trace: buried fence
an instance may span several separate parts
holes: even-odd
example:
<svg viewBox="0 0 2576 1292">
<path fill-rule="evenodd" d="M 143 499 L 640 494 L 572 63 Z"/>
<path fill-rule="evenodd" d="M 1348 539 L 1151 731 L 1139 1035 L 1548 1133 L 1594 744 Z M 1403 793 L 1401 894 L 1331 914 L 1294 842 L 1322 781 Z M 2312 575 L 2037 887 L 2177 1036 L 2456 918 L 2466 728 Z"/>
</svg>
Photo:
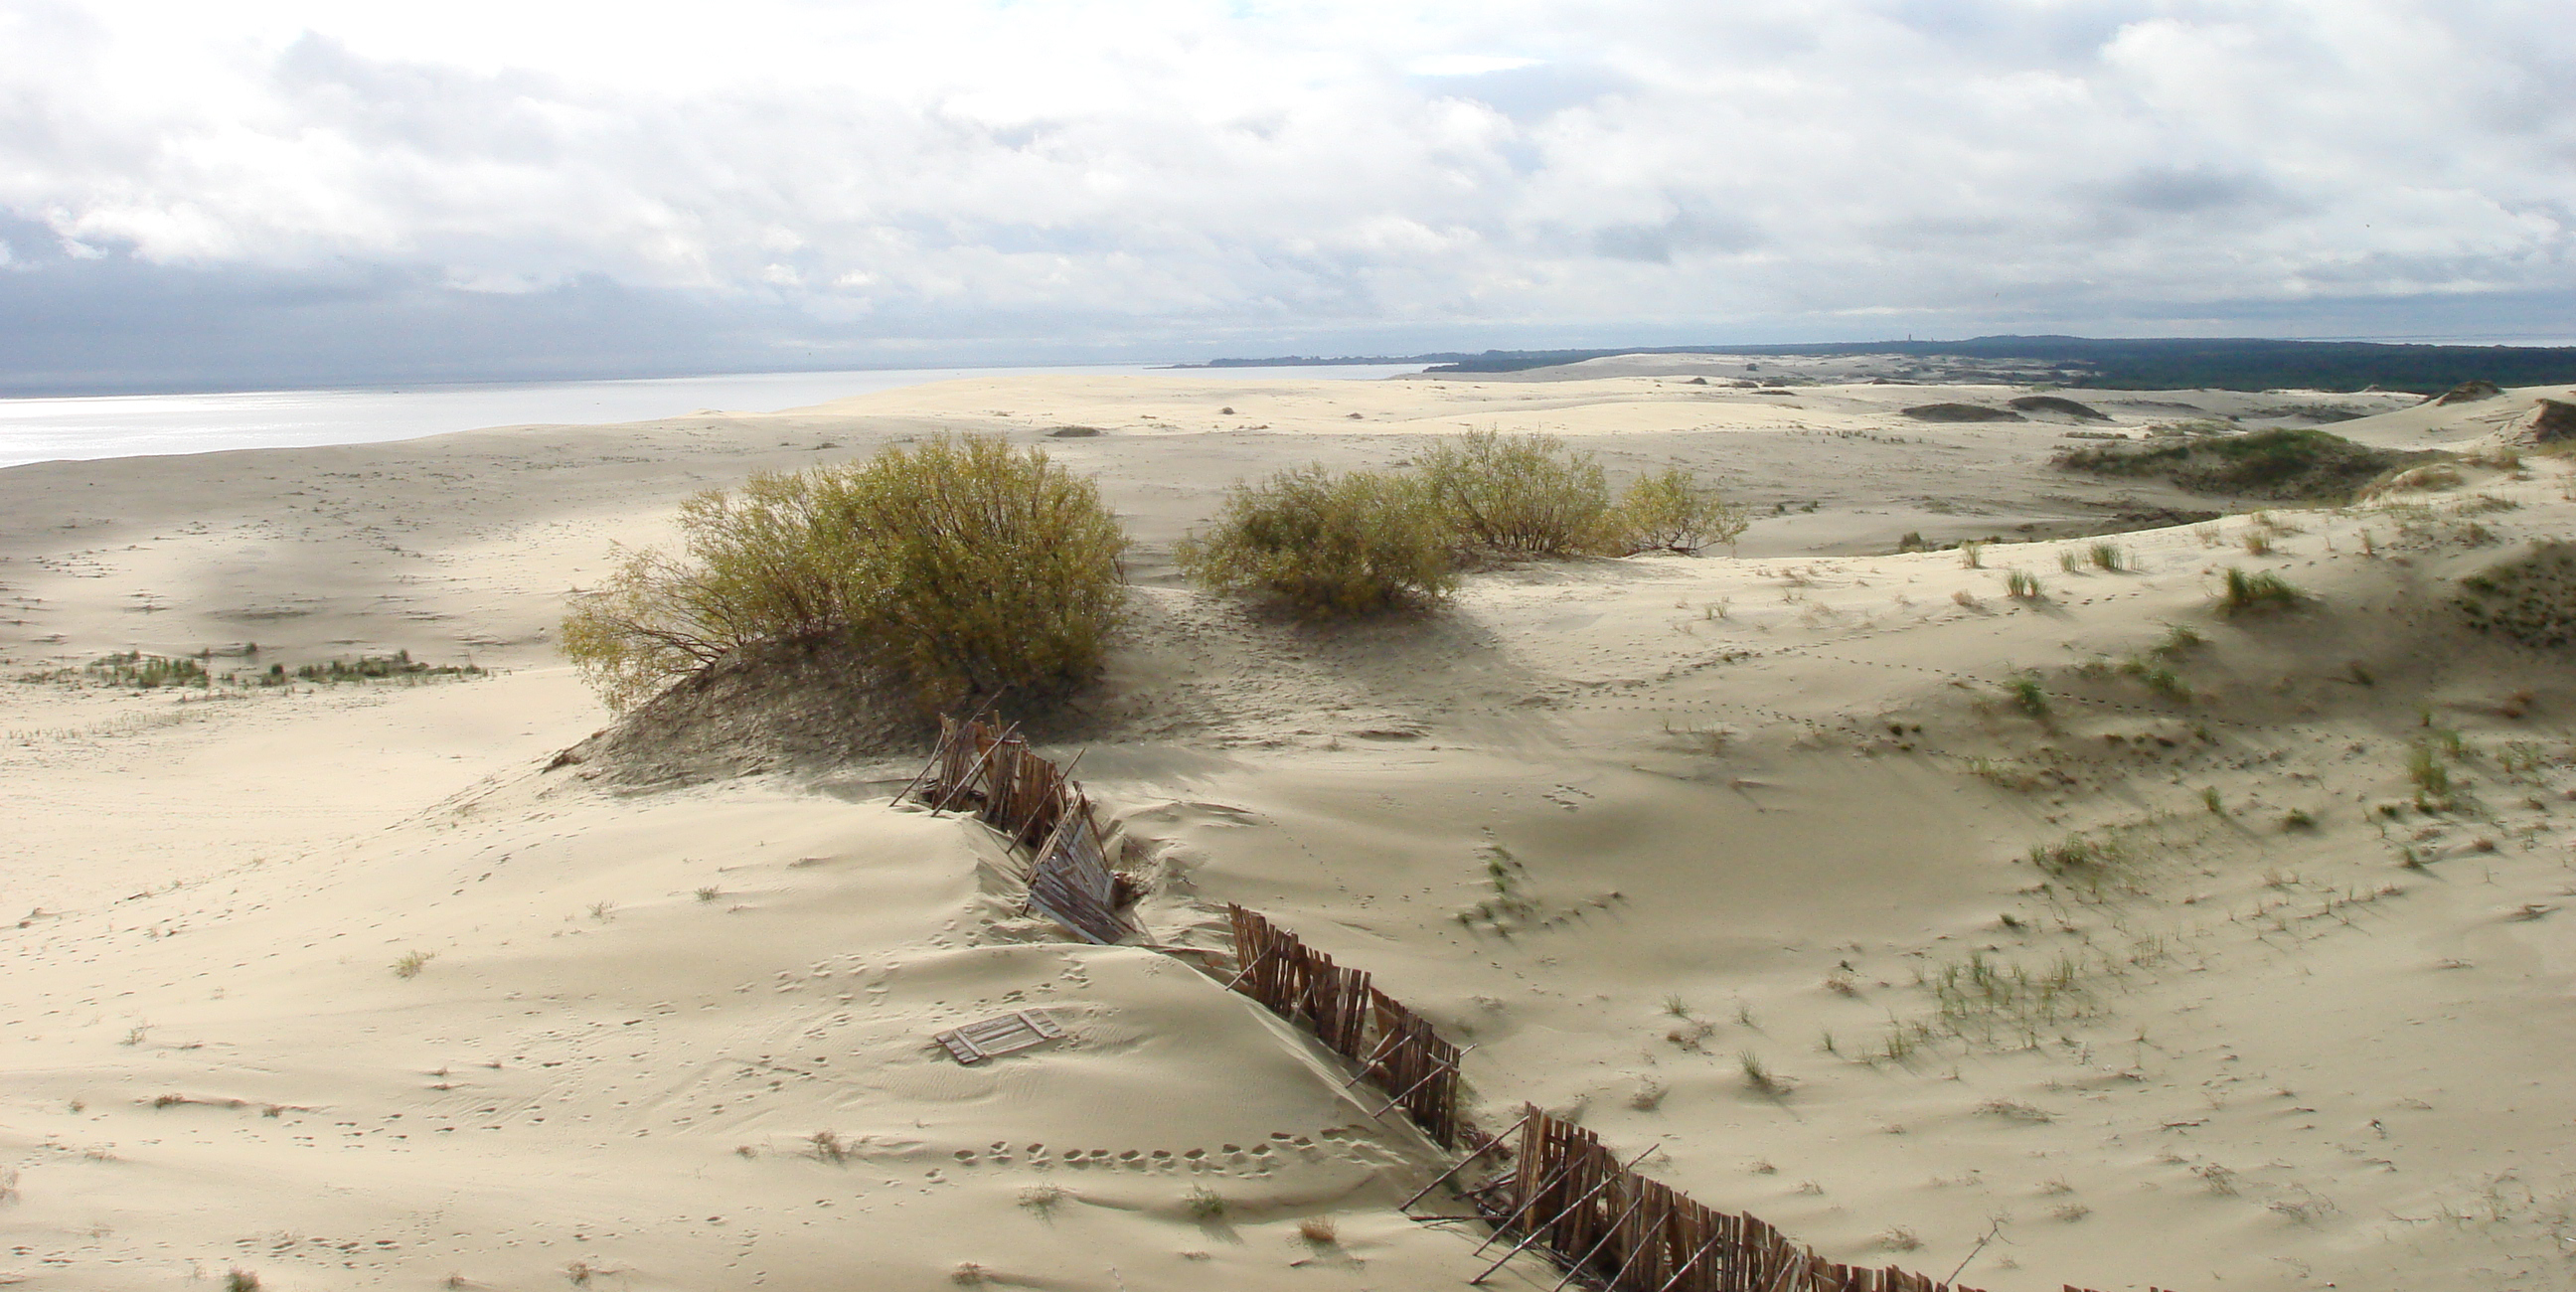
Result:
<svg viewBox="0 0 2576 1292">
<path fill-rule="evenodd" d="M 1513 1244 L 1471 1283 L 1479 1283 L 1522 1252 L 1541 1250 L 1566 1272 L 1557 1289 L 1577 1280 L 1614 1292 L 1977 1292 L 1895 1267 L 1857 1267 L 1827 1260 L 1753 1216 L 1716 1211 L 1657 1181 L 1639 1175 L 1607 1150 L 1593 1133 L 1527 1105 L 1516 1142 L 1479 1132 L 1458 1110 L 1461 1049 L 1436 1036 L 1427 1022 L 1373 986 L 1366 972 L 1345 968 L 1256 913 L 1228 904 L 1238 962 L 1232 986 L 1287 1019 L 1307 1024 L 1326 1045 L 1360 1064 L 1360 1076 L 1391 1094 L 1384 1112 L 1400 1106 L 1435 1141 L 1470 1153 L 1406 1204 L 1416 1200 L 1477 1158 L 1498 1150 L 1513 1154 L 1512 1167 L 1498 1178 L 1464 1192 L 1494 1227 L 1494 1240 Z"/>
<path fill-rule="evenodd" d="M 1228 904 L 1239 969 L 1231 985 L 1284 1018 L 1306 1023 L 1327 1046 L 1360 1065 L 1360 1076 L 1388 1093 L 1392 1101 L 1384 1110 L 1401 1107 L 1426 1134 L 1444 1146 L 1455 1147 L 1466 1124 L 1457 1109 L 1460 1049 L 1439 1037 L 1425 1020 L 1372 986 L 1367 973 L 1344 968 L 1254 912 Z"/>
<path fill-rule="evenodd" d="M 1118 911 L 1118 879 L 1108 866 L 1090 804 L 1065 769 L 1032 751 L 1016 730 L 974 720 L 961 723 L 942 717 L 942 737 L 926 768 L 904 792 L 937 809 L 964 808 L 1018 846 L 1035 848 L 1027 880 L 1028 904 L 1090 943 L 1114 944 L 1133 931 Z"/>
<path fill-rule="evenodd" d="M 1485 1274 L 1521 1251 L 1544 1246 L 1572 1278 L 1584 1275 L 1614 1292 L 1975 1292 L 1897 1268 L 1860 1268 L 1825 1260 L 1754 1217 L 1716 1211 L 1663 1184 L 1638 1175 L 1601 1144 L 1596 1135 L 1530 1106 L 1524 1113 L 1516 1161 L 1494 1215 L 1498 1239 L 1519 1239 Z"/>
<path fill-rule="evenodd" d="M 1517 1254 L 1540 1250 L 1566 1272 L 1557 1289 L 1579 1280 L 1612 1292 L 1976 1292 L 1897 1268 L 1856 1267 L 1826 1260 L 1753 1216 L 1716 1211 L 1661 1183 L 1639 1176 L 1588 1131 L 1527 1105 L 1515 1142 L 1480 1132 L 1459 1110 L 1462 1049 L 1439 1037 L 1428 1022 L 1374 986 L 1367 972 L 1345 968 L 1257 913 L 1228 904 L 1237 970 L 1228 987 L 1311 1029 L 1322 1042 L 1358 1065 L 1357 1076 L 1387 1093 L 1379 1114 L 1401 1108 L 1435 1143 L 1469 1152 L 1407 1205 L 1480 1157 L 1499 1151 L 1514 1157 L 1508 1172 L 1464 1193 L 1494 1226 L 1493 1243 L 1513 1244 L 1471 1283 L 1481 1283 Z M 1108 866 L 1090 803 L 1065 769 L 1032 752 L 1015 727 L 943 719 L 941 741 L 929 764 L 904 792 L 937 809 L 966 808 L 1016 845 L 1036 848 L 1028 879 L 1029 904 L 1091 943 L 1113 944 L 1134 931 L 1118 912 L 1118 879 Z M 1024 1013 L 944 1034 L 939 1039 L 964 1063 L 1034 1044 L 1056 1030 Z"/>
</svg>

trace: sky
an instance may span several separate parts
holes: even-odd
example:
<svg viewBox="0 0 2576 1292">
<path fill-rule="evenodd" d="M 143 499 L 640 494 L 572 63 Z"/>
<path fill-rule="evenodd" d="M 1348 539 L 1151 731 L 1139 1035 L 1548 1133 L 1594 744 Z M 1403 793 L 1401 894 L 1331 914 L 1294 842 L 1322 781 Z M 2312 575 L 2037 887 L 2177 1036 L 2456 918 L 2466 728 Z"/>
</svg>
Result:
<svg viewBox="0 0 2576 1292">
<path fill-rule="evenodd" d="M 331 3 L 0 0 L 0 393 L 206 388 L 990 363 L 1145 362 L 1227 356 L 1964 336 L 2006 332 L 2566 341 L 2576 334 L 2576 53 L 2564 1 L 2268 0 L 1476 0 L 1472 3 L 1065 0 Z"/>
</svg>

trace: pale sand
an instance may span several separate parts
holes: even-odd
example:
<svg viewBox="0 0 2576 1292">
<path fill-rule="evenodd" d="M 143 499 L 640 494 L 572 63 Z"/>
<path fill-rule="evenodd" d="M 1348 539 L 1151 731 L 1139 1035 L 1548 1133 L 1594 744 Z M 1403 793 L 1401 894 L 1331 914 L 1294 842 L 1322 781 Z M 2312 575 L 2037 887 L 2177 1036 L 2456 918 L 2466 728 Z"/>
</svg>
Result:
<svg viewBox="0 0 2576 1292">
<path fill-rule="evenodd" d="M 2084 533 L 2126 506 L 2213 507 L 2204 499 L 2059 476 L 2044 465 L 2073 424 L 1918 425 L 1896 408 L 2015 389 L 1840 385 L 1769 397 L 1660 379 L 1238 383 L 1192 377 L 964 381 L 782 414 L 492 431 L 395 444 L 0 470 L 0 666 L 9 678 L 118 651 L 261 645 L 263 663 L 395 649 L 505 670 L 488 680 L 201 701 L 16 681 L 0 686 L 10 952 L 0 1016 L 8 1278 L 44 1288 L 156 1288 L 241 1266 L 273 1289 L 394 1286 L 705 1288 L 943 1288 L 963 1261 L 1007 1285 L 1059 1288 L 1435 1288 L 1462 1283 L 1481 1233 L 1390 1211 L 1440 1160 L 1400 1123 L 1372 1121 L 1316 1048 L 1173 958 L 1065 945 L 1019 911 L 995 844 L 972 825 L 887 808 L 880 766 L 633 795 L 545 761 L 606 720 L 548 643 L 566 591 L 599 576 L 610 541 L 658 541 L 686 492 L 940 428 L 1110 431 L 1042 443 L 1103 483 L 1139 537 L 1140 622 L 1097 702 L 1114 733 L 1080 767 L 1157 883 L 1142 913 L 1160 939 L 1212 946 L 1224 901 L 1255 906 L 1478 1046 L 1467 1066 L 1485 1123 L 1508 1125 L 1522 1099 L 1569 1111 L 1706 1204 L 1755 1212 L 1830 1255 L 1946 1274 L 2001 1220 L 1961 1279 L 1989 1289 L 2569 1286 L 2576 1096 L 2564 1078 L 2575 948 L 2566 667 L 2446 627 L 2441 582 L 2576 519 L 2562 463 L 2472 472 L 2467 486 L 2522 505 L 2475 517 L 2499 542 L 2398 538 L 2398 514 L 2290 512 L 2270 558 L 2235 547 L 2247 519 L 2121 535 L 2134 573 L 2061 574 L 2056 543 L 1886 557 L 1896 538 Z M 1717 474 L 1765 510 L 1740 555 L 1539 565 L 1477 576 L 1438 618 L 1319 634 L 1193 594 L 1170 578 L 1168 545 L 1233 479 L 1308 460 L 1384 466 L 1466 426 L 1559 431 L 1622 473 L 1678 460 Z M 1930 1045 L 1907 1064 L 1857 1061 L 1934 1003 L 1915 982 L 1971 955 L 2083 966 L 2091 1016 Z M 2377 821 L 2428 718 L 2486 749 L 2539 741 L 2538 770 L 2463 764 L 2481 814 Z M 2509 433 L 2537 390 L 2490 402 L 2393 411 L 2334 429 L 2377 444 L 2463 448 Z M 927 1042 L 942 1027 L 1031 1004 L 1057 1008 L 1073 1039 L 963 1070 Z M 2171 622 L 2201 630 L 2187 706 L 2073 665 L 2150 646 Z M 2321 599 L 2311 611 L 2231 625 L 2208 607 L 2225 564 L 2277 570 Z M 2035 871 L 2030 845 L 2118 827 L 2135 860 L 2099 890 Z M 2123 425 L 2317 402 L 2308 396 L 2078 394 Z M 1496 847 L 1510 854 L 1524 929 L 1504 938 L 1479 920 Z M 2050 725 L 2014 712 L 1997 685 L 2027 667 L 2055 696 Z M 1745 1089 L 1742 1052 L 1796 1081 L 1784 1100 Z M 2045 603 L 2004 597 L 2011 567 L 2041 574 Z M 1296 1222 L 1334 1215 L 1340 1246 L 1311 1249 Z M 1524 1257 L 1500 1285 L 1546 1288 L 1556 1273 Z M 1193 1185 L 1229 1200 L 1221 1221 L 1189 1214 Z"/>
</svg>

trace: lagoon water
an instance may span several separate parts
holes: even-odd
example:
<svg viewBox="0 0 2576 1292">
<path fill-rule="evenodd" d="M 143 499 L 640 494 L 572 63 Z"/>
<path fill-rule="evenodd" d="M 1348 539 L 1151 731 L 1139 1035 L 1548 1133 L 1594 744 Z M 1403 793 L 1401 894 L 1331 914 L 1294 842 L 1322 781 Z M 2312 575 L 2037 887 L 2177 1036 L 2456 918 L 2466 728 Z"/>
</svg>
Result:
<svg viewBox="0 0 2576 1292">
<path fill-rule="evenodd" d="M 1140 365 L 1111 366 L 919 369 L 747 374 L 655 379 L 439 385 L 262 392 L 0 399 L 0 468 L 37 461 L 199 453 L 243 449 L 383 442 L 493 426 L 614 423 L 685 415 L 698 410 L 773 411 L 900 387 L 950 379 L 1042 373 L 1143 374 L 1168 370 Z M 1195 379 L 1377 379 L 1422 370 L 1422 364 L 1188 369 Z"/>
</svg>

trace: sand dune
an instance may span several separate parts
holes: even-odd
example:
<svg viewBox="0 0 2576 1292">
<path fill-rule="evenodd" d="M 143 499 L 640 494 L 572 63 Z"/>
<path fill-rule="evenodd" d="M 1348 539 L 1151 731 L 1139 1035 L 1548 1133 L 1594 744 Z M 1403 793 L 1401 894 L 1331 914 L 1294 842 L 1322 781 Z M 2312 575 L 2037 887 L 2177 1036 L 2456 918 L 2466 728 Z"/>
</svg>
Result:
<svg viewBox="0 0 2576 1292">
<path fill-rule="evenodd" d="M 143 1289 L 244 1268 L 270 1287 L 934 1288 L 960 1276 L 1044 1288 L 1431 1288 L 1463 1283 L 1482 1232 L 1392 1210 L 1445 1160 L 1400 1120 L 1374 1119 L 1322 1049 L 1169 954 L 1076 946 L 1022 909 L 999 844 L 974 824 L 889 805 L 902 759 L 646 790 L 551 756 L 607 721 L 550 647 L 564 594 L 601 574 L 610 542 L 657 541 L 686 493 L 948 427 L 1007 432 L 1098 476 L 1138 537 L 1139 621 L 1102 687 L 1080 776 L 1111 814 L 1157 941 L 1216 947 L 1226 901 L 1257 907 L 1476 1046 L 1466 1072 L 1489 1125 L 1528 1100 L 1569 1113 L 1710 1206 L 1754 1212 L 1838 1259 L 1892 1262 L 1988 1288 L 2567 1287 L 2576 1212 L 2576 1097 L 2561 1077 L 2576 971 L 2576 749 L 2566 660 L 2469 631 L 2446 603 L 2454 581 L 2572 528 L 2565 463 L 2471 466 L 2434 494 L 2138 529 L 2140 515 L 2229 510 L 2227 501 L 2052 469 L 2074 423 L 1926 424 L 1902 407 L 2019 395 L 2003 386 L 1694 386 L 1680 372 L 1551 380 L 1234 383 L 1203 377 L 959 381 L 799 410 L 608 427 L 522 427 L 388 445 L 16 467 L 0 477 L 0 770 L 8 783 L 6 1065 L 4 1275 L 34 1287 Z M 1540 564 L 1476 575 L 1444 615 L 1322 633 L 1178 585 L 1168 547 L 1232 479 L 1302 462 L 1393 464 L 1433 436 L 1481 426 L 1558 432 L 1621 472 L 1681 460 L 1762 509 L 1739 554 Z M 224 700 L 51 678 L 114 651 L 231 651 L 216 669 L 392 652 L 495 670 L 464 680 L 267 688 Z M 2463 405 L 2360 396 L 2337 432 L 2380 447 L 2471 449 L 2511 439 L 2539 390 Z M 2119 433 L 2198 415 L 2297 425 L 2322 396 L 2081 391 Z M 1051 1010 L 1067 1039 L 965 1069 L 929 1041 L 941 1028 L 1024 1007 Z M 2229 618 L 2211 600 L 2226 567 L 2277 573 L 2309 595 L 2299 609 Z M 2459 801 L 2423 811 L 2407 763 L 2429 741 Z M 1950 550 L 1888 555 L 1909 530 L 1933 542 L 1994 536 L 1977 569 Z M 1787 1078 L 1785 1095 L 1747 1087 L 1746 1055 Z M 1545 1288 L 1557 1273 L 1525 1257 L 1502 1285 Z M 2007 596 L 2008 571 L 2037 574 L 2043 599 Z M 2085 563 L 2106 532 L 2124 569 Z"/>
</svg>

